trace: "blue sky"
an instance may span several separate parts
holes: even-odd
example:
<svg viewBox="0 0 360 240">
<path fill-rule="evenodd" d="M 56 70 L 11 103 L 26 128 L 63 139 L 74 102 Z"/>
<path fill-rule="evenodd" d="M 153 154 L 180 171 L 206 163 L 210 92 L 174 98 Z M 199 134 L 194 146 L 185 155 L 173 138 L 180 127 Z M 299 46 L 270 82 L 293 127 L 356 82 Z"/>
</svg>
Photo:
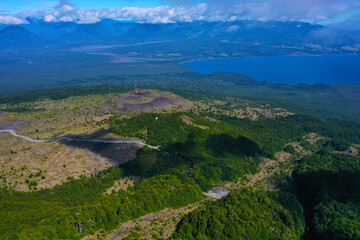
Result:
<svg viewBox="0 0 360 240">
<path fill-rule="evenodd" d="M 148 8 L 157 7 L 162 5 L 167 4 L 160 0 L 74 0 L 70 2 L 72 2 L 76 7 L 81 8 L 89 9 L 90 8 L 112 8 L 135 7 L 139 7 Z M 46 9 L 49 10 L 53 8 L 59 1 L 43 0 L 0 0 L 0 9 L 4 11 L 15 12 L 20 12 L 28 10 L 33 10 L 33 11 Z"/>
</svg>

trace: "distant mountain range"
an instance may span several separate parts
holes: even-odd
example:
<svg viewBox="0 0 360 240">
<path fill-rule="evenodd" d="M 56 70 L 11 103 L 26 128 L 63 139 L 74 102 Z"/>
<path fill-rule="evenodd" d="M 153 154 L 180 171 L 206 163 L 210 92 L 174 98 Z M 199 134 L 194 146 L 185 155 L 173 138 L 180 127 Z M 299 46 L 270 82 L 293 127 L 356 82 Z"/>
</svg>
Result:
<svg viewBox="0 0 360 240">
<path fill-rule="evenodd" d="M 250 43 L 254 45 L 260 44 L 273 45 L 290 45 L 315 44 L 332 47 L 339 47 L 343 46 L 360 47 L 360 32 L 335 29 L 317 25 L 301 22 L 268 22 L 248 21 L 226 22 L 202 22 L 159 24 L 145 24 L 129 22 L 123 22 L 112 20 L 104 20 L 100 22 L 92 24 L 78 24 L 70 22 L 57 22 L 51 23 L 45 22 L 35 19 L 28 19 L 29 24 L 13 26 L 0 26 L 0 47 L 4 48 L 11 47 L 17 47 L 36 46 L 54 44 L 99 44 L 127 42 L 134 42 L 161 40 L 183 40 L 213 44 L 218 42 L 236 44 Z"/>
<path fill-rule="evenodd" d="M 41 38 L 40 38 L 31 31 L 23 27 L 14 25 L 12 25 L 2 29 L 0 32 L 0 46 L 3 47 L 10 47 L 27 46 L 31 46 L 37 44 L 41 44 L 42 42 Z"/>
</svg>

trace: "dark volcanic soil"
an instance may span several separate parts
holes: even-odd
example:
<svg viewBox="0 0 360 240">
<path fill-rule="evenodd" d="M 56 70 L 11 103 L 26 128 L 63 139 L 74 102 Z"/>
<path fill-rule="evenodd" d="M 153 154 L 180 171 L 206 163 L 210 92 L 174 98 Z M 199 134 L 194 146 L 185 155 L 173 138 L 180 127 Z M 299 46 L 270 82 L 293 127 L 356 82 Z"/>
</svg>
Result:
<svg viewBox="0 0 360 240">
<path fill-rule="evenodd" d="M 164 97 L 159 96 L 161 97 L 157 97 L 153 100 L 151 102 L 145 103 L 136 104 L 124 103 L 121 108 L 116 111 L 122 113 L 137 112 L 150 112 L 156 109 L 163 108 L 165 109 L 182 104 L 178 101 Z"/>
<path fill-rule="evenodd" d="M 13 123 L 0 126 L 0 130 L 12 130 L 16 131 L 17 129 L 17 127 L 30 123 L 30 121 L 24 121 L 22 122 L 17 122 Z"/>
<path fill-rule="evenodd" d="M 137 93 L 133 92 L 128 95 L 124 96 L 118 96 L 114 98 L 107 102 L 107 105 L 112 106 L 112 110 L 108 109 L 111 111 L 120 113 L 143 112 L 153 112 L 154 110 L 161 109 L 169 110 L 171 108 L 183 105 L 187 105 L 191 103 L 174 95 L 162 95 L 154 93 L 150 91 L 142 91 L 144 92 Z"/>
</svg>

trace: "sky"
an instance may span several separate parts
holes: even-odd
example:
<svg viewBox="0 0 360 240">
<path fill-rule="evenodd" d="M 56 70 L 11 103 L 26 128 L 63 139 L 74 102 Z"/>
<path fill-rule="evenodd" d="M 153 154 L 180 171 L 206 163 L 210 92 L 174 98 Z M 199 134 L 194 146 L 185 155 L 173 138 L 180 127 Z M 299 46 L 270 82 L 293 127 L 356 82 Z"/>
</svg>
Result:
<svg viewBox="0 0 360 240">
<path fill-rule="evenodd" d="M 161 6 L 165 3 L 160 0 L 128 0 L 74 0 L 70 2 L 78 8 L 88 9 L 101 8 L 113 8 L 136 7 L 143 7 L 148 8 Z M 32 11 L 41 10 L 51 10 L 54 6 L 58 4 L 58 1 L 54 1 L 48 0 L 50 1 L 40 0 L 0 0 L 0 8 L 7 11 L 16 13 L 28 10 L 34 10 Z"/>
<path fill-rule="evenodd" d="M 75 22 L 81 24 L 95 23 L 104 19 L 111 19 L 140 22 L 157 23 L 189 22 L 196 21 L 225 21 L 248 20 L 269 21 L 273 20 L 278 21 L 303 21 L 327 25 L 331 25 L 353 29 L 360 29 L 360 0 L 58 0 L 0 0 L 0 24 L 26 24 L 29 17 L 41 19 L 48 22 Z"/>
</svg>

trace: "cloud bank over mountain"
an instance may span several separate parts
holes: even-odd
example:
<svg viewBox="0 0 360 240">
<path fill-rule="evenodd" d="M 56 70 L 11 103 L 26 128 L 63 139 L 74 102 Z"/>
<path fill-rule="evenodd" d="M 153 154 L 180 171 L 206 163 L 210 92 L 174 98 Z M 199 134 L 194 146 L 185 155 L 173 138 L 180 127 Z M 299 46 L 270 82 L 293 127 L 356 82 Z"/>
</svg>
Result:
<svg viewBox="0 0 360 240">
<path fill-rule="evenodd" d="M 165 1 L 163 6 L 152 8 L 128 7 L 117 9 L 86 9 L 78 8 L 67 0 L 60 0 L 59 4 L 55 6 L 53 10 L 27 11 L 12 15 L 0 15 L 0 24 L 22 24 L 27 22 L 26 18 L 36 18 L 41 19 L 47 22 L 74 22 L 82 24 L 95 23 L 104 19 L 111 19 L 149 23 L 168 23 L 181 22 L 204 21 L 221 21 L 252 20 L 267 21 L 274 20 L 279 21 L 286 20 L 295 21 L 293 20 L 313 22 L 317 23 L 323 21 L 332 23 L 351 22 L 355 27 L 359 25 L 360 13 L 360 3 L 356 0 L 319 0 L 315 1 L 311 0 L 245 0 L 241 1 L 237 0 L 212 0 L 204 1 L 196 5 L 191 5 L 191 2 L 186 0 L 173 0 Z"/>
</svg>

